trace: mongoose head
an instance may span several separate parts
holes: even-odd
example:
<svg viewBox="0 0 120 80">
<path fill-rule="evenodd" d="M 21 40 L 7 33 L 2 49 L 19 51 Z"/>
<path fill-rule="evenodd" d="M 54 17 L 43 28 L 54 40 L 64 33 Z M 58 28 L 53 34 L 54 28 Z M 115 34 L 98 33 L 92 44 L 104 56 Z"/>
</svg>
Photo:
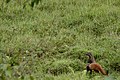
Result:
<svg viewBox="0 0 120 80">
<path fill-rule="evenodd" d="M 94 57 L 91 52 L 89 52 L 85 54 L 89 57 L 88 62 L 89 63 L 91 63 L 96 62 L 94 58 Z"/>
<path fill-rule="evenodd" d="M 90 57 L 92 56 L 92 53 L 91 52 L 87 52 L 86 55 Z"/>
</svg>

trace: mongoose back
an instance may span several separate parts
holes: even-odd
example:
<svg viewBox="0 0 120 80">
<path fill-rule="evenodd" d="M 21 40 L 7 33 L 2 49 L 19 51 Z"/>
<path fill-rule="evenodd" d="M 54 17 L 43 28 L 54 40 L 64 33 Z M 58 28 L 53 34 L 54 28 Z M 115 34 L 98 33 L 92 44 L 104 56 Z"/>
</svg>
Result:
<svg viewBox="0 0 120 80">
<path fill-rule="evenodd" d="M 108 70 L 107 72 L 103 69 L 101 65 L 97 63 L 90 63 L 92 64 L 88 64 L 87 67 L 87 73 L 89 70 L 91 75 L 92 74 L 92 70 L 94 70 L 94 71 L 99 73 L 100 72 L 104 75 L 108 75 Z"/>
</svg>

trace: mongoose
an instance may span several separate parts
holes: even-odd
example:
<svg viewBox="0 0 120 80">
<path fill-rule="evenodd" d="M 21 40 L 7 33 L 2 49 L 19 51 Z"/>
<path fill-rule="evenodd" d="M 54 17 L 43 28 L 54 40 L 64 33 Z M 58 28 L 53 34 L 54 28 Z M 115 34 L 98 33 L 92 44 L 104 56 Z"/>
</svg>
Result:
<svg viewBox="0 0 120 80">
<path fill-rule="evenodd" d="M 104 75 L 108 75 L 108 70 L 107 72 L 102 68 L 100 64 L 96 63 L 94 56 L 89 52 L 85 54 L 88 56 L 89 56 L 89 58 L 88 63 L 89 63 L 86 68 L 88 73 L 89 70 L 91 75 L 92 74 L 92 70 L 93 70 L 98 73 L 100 72 Z"/>
</svg>

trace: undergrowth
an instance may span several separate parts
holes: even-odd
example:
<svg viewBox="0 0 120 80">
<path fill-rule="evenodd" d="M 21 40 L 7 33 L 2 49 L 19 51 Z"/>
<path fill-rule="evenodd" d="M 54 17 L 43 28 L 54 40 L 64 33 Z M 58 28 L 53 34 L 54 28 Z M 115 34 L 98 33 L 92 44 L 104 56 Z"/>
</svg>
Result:
<svg viewBox="0 0 120 80">
<path fill-rule="evenodd" d="M 7 4 L 2 4 L 2 1 L 0 1 L 0 5 L 3 6 L 0 10 L 0 67 L 0 79 L 5 80 L 62 80 L 104 80 L 102 79 L 109 80 L 115 80 L 113 79 L 119 80 L 120 62 L 120 32 L 120 7 L 119 9 L 120 4 L 119 0 L 109 0 L 105 1 L 101 0 L 41 0 L 38 5 L 34 5 L 33 9 L 29 6 L 29 2 L 24 9 L 20 6 L 23 6 L 23 0 L 21 0 L 21 4 L 13 0 L 12 0 Z M 94 72 L 92 76 L 86 74 L 86 70 L 87 58 L 84 54 L 87 52 L 92 52 L 95 57 L 96 61 L 102 65 L 104 69 L 109 71 L 109 77 L 106 77 L 101 74 L 95 74 Z"/>
</svg>

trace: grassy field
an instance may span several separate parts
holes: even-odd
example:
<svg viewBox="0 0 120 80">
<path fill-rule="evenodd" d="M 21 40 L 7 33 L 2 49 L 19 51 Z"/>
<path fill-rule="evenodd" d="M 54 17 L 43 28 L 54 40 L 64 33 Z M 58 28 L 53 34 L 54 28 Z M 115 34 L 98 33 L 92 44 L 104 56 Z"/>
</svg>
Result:
<svg viewBox="0 0 120 80">
<path fill-rule="evenodd" d="M 42 0 L 37 6 L 36 4 L 32 10 L 30 6 L 29 7 L 29 3 L 26 4 L 26 8 L 22 8 L 24 0 L 21 0 L 21 3 L 17 2 L 18 1 L 11 0 L 11 2 L 7 4 L 3 4 L 1 0 L 0 3 L 1 8 L 0 9 L 0 80 L 120 80 L 120 0 Z M 109 71 L 109 78 L 101 74 L 93 73 L 93 75 L 86 75 L 86 70 L 87 59 L 88 59 L 85 55 L 86 52 L 92 52 L 96 59 L 96 61 L 102 65 L 104 69 Z"/>
</svg>

